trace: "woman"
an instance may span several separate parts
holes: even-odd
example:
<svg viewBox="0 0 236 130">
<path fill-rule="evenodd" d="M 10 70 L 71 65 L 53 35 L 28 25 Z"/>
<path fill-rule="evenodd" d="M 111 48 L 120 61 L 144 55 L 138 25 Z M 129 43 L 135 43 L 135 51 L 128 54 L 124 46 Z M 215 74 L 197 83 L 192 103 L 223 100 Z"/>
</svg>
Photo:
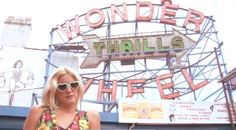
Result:
<svg viewBox="0 0 236 130">
<path fill-rule="evenodd" d="M 24 130 L 82 130 L 100 130 L 100 117 L 98 112 L 92 111 L 81 111 L 77 107 L 81 101 L 83 97 L 83 92 L 82 88 L 83 84 L 81 78 L 77 73 L 70 68 L 66 67 L 57 68 L 57 69 L 48 80 L 47 84 L 44 90 L 42 97 L 42 104 L 31 108 L 27 117 L 24 124 Z"/>
</svg>

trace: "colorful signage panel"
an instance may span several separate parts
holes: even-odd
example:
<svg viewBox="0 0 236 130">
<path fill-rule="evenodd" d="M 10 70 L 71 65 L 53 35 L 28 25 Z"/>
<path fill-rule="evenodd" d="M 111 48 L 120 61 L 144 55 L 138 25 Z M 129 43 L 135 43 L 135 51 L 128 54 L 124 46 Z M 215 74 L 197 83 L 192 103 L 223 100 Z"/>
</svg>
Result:
<svg viewBox="0 0 236 130">
<path fill-rule="evenodd" d="M 158 124 L 228 124 L 230 123 L 226 105 L 226 103 L 222 102 L 204 102 L 178 101 L 170 100 L 152 101 L 142 100 L 144 101 L 136 100 L 130 100 L 126 99 L 124 100 L 120 100 L 119 103 L 119 122 L 122 123 L 135 123 Z M 231 106 L 231 112 L 233 109 L 232 108 Z M 235 119 L 235 117 L 232 118 Z"/>
<path fill-rule="evenodd" d="M 90 51 L 88 55 L 83 62 L 81 66 L 81 68 L 95 68 L 103 61 L 107 61 L 108 59 L 114 61 L 130 60 L 148 58 L 155 58 L 174 57 L 177 59 L 181 59 L 188 49 L 192 49 L 196 44 L 196 42 L 174 29 L 172 34 L 164 35 L 150 35 L 142 36 L 128 37 L 124 37 L 104 39 L 99 38 L 96 34 L 87 35 L 83 36 L 83 38 L 86 42 L 88 45 L 90 49 Z"/>
</svg>

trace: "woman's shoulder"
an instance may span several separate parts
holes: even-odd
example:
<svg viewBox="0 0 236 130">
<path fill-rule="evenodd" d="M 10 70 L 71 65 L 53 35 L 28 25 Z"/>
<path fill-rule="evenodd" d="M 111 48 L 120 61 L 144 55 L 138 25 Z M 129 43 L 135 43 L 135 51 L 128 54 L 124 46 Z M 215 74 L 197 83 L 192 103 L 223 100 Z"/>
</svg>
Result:
<svg viewBox="0 0 236 130">
<path fill-rule="evenodd" d="M 86 112 L 88 116 L 96 117 L 100 117 L 100 115 L 98 111 L 90 110 L 86 111 Z"/>
<path fill-rule="evenodd" d="M 29 110 L 28 114 L 24 123 L 24 130 L 33 129 L 35 129 L 37 126 L 39 120 L 41 116 L 44 109 L 42 109 L 44 108 L 40 106 L 42 105 L 38 105 L 36 106 L 32 106 Z"/>
<path fill-rule="evenodd" d="M 33 106 L 30 108 L 30 112 L 34 113 L 41 112 L 43 111 L 43 107 L 40 105 L 35 105 L 37 106 Z"/>
<path fill-rule="evenodd" d="M 29 111 L 29 114 L 32 114 L 36 116 L 39 115 L 41 115 L 43 112 L 44 111 L 48 109 L 47 107 L 40 105 L 34 105 L 36 106 L 32 106 Z"/>
<path fill-rule="evenodd" d="M 81 118 L 85 119 L 90 122 L 92 120 L 96 120 L 100 121 L 100 116 L 99 112 L 92 110 L 88 110 L 90 111 L 80 111 L 79 114 L 80 118 L 83 119 Z"/>
<path fill-rule="evenodd" d="M 98 130 L 99 129 L 100 130 L 100 115 L 98 111 L 91 110 L 87 111 L 87 113 L 88 119 L 90 123 L 90 128 L 93 130 L 94 129 Z"/>
</svg>

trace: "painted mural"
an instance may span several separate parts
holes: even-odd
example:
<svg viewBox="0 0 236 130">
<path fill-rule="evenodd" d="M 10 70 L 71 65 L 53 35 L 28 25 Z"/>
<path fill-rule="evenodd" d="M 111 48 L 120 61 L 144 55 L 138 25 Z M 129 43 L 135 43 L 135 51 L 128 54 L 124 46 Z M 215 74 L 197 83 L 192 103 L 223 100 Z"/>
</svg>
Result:
<svg viewBox="0 0 236 130">
<path fill-rule="evenodd" d="M 1 68 L 0 69 L 0 105 L 19 106 L 29 106 L 31 105 L 32 95 L 34 93 L 40 93 L 44 80 L 42 77 L 46 73 L 44 72 L 45 64 L 42 59 L 44 58 L 46 53 L 42 51 L 34 51 L 27 49 L 11 47 L 3 47 L 3 48 L 0 52 L 1 59 L 0 64 Z M 43 71 L 38 71 L 39 69 Z"/>
</svg>

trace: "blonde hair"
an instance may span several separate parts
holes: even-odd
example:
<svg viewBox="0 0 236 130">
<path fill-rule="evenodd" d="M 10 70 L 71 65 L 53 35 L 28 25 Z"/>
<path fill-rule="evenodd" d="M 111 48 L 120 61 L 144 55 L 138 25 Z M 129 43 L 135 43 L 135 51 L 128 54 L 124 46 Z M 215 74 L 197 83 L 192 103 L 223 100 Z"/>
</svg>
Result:
<svg viewBox="0 0 236 130">
<path fill-rule="evenodd" d="M 75 80 L 79 81 L 79 86 L 78 91 L 79 97 L 78 97 L 76 106 L 80 103 L 82 99 L 84 94 L 82 88 L 84 86 L 83 83 L 81 76 L 75 71 L 72 68 L 68 67 L 58 67 L 54 72 L 49 78 L 43 92 L 42 99 L 42 106 L 52 108 L 50 109 L 57 110 L 59 107 L 56 102 L 56 96 L 55 98 L 56 89 L 58 82 L 59 78 L 64 75 L 68 75 L 72 76 Z"/>
</svg>

